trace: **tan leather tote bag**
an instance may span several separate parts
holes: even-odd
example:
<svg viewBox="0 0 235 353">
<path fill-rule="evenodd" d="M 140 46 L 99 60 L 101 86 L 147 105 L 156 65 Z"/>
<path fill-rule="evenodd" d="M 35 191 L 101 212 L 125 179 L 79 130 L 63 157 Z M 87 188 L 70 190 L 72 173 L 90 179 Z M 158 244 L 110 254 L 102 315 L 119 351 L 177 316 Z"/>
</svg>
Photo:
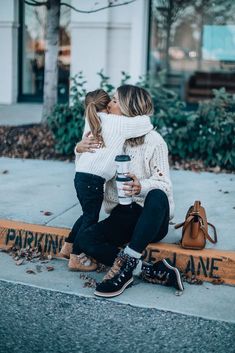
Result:
<svg viewBox="0 0 235 353">
<path fill-rule="evenodd" d="M 187 249 L 200 250 L 205 248 L 206 244 L 206 238 L 213 244 L 217 243 L 217 234 L 215 226 L 207 221 L 205 209 L 201 205 L 201 201 L 195 201 L 193 206 L 189 208 L 184 222 L 175 225 L 175 230 L 183 226 L 182 233 L 182 237 L 180 243 L 181 247 Z M 212 227 L 214 235 L 213 239 L 208 233 L 208 225 Z"/>
</svg>

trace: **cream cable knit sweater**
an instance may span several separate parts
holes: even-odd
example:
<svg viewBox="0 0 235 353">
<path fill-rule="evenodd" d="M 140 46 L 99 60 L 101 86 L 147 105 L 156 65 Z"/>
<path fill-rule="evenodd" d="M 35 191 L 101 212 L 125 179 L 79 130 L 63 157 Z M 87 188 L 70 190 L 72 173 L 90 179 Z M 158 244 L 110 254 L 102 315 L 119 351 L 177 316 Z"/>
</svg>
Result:
<svg viewBox="0 0 235 353">
<path fill-rule="evenodd" d="M 168 198 L 170 209 L 170 219 L 172 219 L 174 215 L 174 205 L 172 185 L 169 172 L 168 153 L 168 149 L 166 143 L 159 133 L 155 131 L 150 131 L 145 137 L 145 141 L 143 145 L 133 147 L 126 145 L 124 153 L 129 155 L 131 157 L 130 168 L 130 172 L 136 175 L 141 184 L 141 193 L 137 196 L 133 197 L 133 201 L 143 206 L 145 198 L 148 192 L 153 189 L 160 189 L 165 192 Z M 118 203 L 117 191 L 116 187 L 115 178 L 114 178 L 105 184 L 104 206 L 106 212 L 109 213 Z"/>
<path fill-rule="evenodd" d="M 75 167 L 77 172 L 90 173 L 103 177 L 107 181 L 111 179 L 116 173 L 115 156 L 122 153 L 123 147 L 125 140 L 134 137 L 142 136 L 151 131 L 153 127 L 148 116 L 144 115 L 135 117 L 129 117 L 110 114 L 103 113 L 99 113 L 102 127 L 102 135 L 105 143 L 105 147 L 98 149 L 97 148 L 95 153 L 86 152 L 81 154 L 77 153 L 75 148 L 76 159 L 75 162 Z M 84 133 L 90 129 L 86 118 L 86 123 Z"/>
</svg>

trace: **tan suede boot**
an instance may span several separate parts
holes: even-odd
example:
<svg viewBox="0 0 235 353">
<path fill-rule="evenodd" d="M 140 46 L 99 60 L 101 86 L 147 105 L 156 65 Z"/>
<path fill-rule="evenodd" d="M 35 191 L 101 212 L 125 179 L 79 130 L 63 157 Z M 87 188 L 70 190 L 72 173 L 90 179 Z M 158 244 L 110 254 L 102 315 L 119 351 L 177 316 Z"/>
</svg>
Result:
<svg viewBox="0 0 235 353">
<path fill-rule="evenodd" d="M 70 255 L 70 259 L 68 264 L 69 270 L 74 271 L 83 271 L 81 272 L 90 271 L 95 271 L 97 268 L 97 264 L 95 260 L 89 257 L 83 253 L 79 254 L 81 255 L 72 254 Z"/>
<path fill-rule="evenodd" d="M 60 253 L 59 251 L 58 257 L 68 259 L 70 258 L 70 255 L 72 251 L 73 245 L 73 243 L 70 243 L 65 241 L 62 247 Z"/>
</svg>

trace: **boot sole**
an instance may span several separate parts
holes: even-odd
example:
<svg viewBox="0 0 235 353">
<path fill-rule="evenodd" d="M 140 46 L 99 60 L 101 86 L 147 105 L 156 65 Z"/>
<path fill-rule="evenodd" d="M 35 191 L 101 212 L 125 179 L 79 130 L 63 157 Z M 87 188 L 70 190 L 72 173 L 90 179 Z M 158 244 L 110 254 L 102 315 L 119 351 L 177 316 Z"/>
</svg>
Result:
<svg viewBox="0 0 235 353">
<path fill-rule="evenodd" d="M 184 286 L 182 282 L 181 276 L 179 270 L 175 267 L 172 266 L 164 259 L 162 260 L 165 265 L 170 269 L 174 271 L 176 273 L 178 286 L 179 286 L 179 290 L 183 291 L 184 290 Z"/>
<path fill-rule="evenodd" d="M 100 292 L 96 291 L 95 290 L 94 295 L 101 297 L 106 297 L 108 298 L 117 296 L 123 293 L 125 289 L 131 286 L 133 282 L 133 276 L 129 281 L 124 284 L 122 288 L 118 291 L 110 293 Z"/>
</svg>

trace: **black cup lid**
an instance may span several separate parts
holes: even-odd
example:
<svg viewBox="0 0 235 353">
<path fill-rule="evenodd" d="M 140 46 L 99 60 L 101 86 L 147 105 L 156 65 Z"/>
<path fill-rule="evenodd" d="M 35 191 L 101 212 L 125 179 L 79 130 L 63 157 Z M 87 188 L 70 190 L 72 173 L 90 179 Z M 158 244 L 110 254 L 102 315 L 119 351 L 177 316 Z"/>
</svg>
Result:
<svg viewBox="0 0 235 353">
<path fill-rule="evenodd" d="M 126 162 L 131 160 L 130 156 L 128 155 L 118 155 L 115 157 L 115 161 L 120 162 Z"/>
<path fill-rule="evenodd" d="M 116 179 L 116 181 L 124 182 L 128 182 L 133 180 L 133 179 L 127 176 L 117 176 Z"/>
</svg>

